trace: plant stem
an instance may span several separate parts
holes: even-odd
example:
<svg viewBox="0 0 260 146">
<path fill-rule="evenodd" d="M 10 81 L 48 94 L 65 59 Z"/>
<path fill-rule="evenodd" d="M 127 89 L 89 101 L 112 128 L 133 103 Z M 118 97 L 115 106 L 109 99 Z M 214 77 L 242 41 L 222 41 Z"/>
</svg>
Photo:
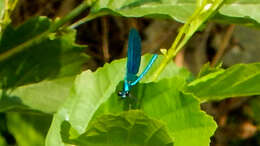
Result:
<svg viewBox="0 0 260 146">
<path fill-rule="evenodd" d="M 186 40 L 185 38 L 185 32 L 188 28 L 193 19 L 192 18 L 199 14 L 199 10 L 197 9 L 190 18 L 184 25 L 181 29 L 172 45 L 165 56 L 165 57 L 161 63 L 159 67 L 153 75 L 152 80 L 154 81 L 158 78 L 160 74 L 164 69 L 167 65 L 176 55 L 186 43 L 186 42 L 190 39 L 186 37 Z M 184 42 L 182 41 L 184 43 L 180 43 L 181 40 L 185 40 Z M 179 42 L 180 44 L 178 47 Z"/>
<path fill-rule="evenodd" d="M 0 55 L 0 62 L 1 62 L 26 49 L 30 47 L 32 44 L 41 42 L 43 39 L 47 38 L 49 34 L 54 32 L 56 31 L 62 26 L 66 23 L 71 20 L 77 16 L 87 8 L 89 7 L 89 4 L 85 1 L 84 0 L 79 6 L 74 9 L 67 15 L 53 24 L 48 30 L 40 34 L 32 39 L 29 40 L 13 48 L 12 48 L 5 52 L 1 54 Z"/>
<path fill-rule="evenodd" d="M 188 20 L 181 29 L 172 45 L 165 56 L 161 63 L 159 67 L 154 73 L 152 79 L 152 81 L 156 81 L 160 74 L 164 69 L 167 65 L 177 54 L 184 46 L 192 36 L 199 28 L 210 16 L 216 12 L 219 7 L 220 7 L 224 0 L 217 0 L 212 3 L 208 3 L 208 1 L 206 0 L 204 0 L 202 4 L 198 7 Z M 209 8 L 206 7 L 208 6 Z"/>
<path fill-rule="evenodd" d="M 99 13 L 94 13 L 90 14 L 76 22 L 69 26 L 69 28 L 73 29 L 84 23 L 85 23 L 98 17 L 107 15 L 107 12 L 97 12 Z"/>
<path fill-rule="evenodd" d="M 23 43 L 1 54 L 0 55 L 0 62 L 1 62 L 20 52 L 24 50 L 30 46 L 31 45 L 35 43 L 37 43 L 43 40 L 43 38 L 47 37 L 48 33 L 49 32 L 45 32 L 37 36 L 32 39 L 30 39 L 30 40 Z"/>
<path fill-rule="evenodd" d="M 222 40 L 222 42 L 216 54 L 213 58 L 212 62 L 211 63 L 211 67 L 214 67 L 218 62 L 224 54 L 232 37 L 232 35 L 234 31 L 235 25 L 233 24 L 231 24 L 228 28 Z"/>
<path fill-rule="evenodd" d="M 88 5 L 87 1 L 83 1 L 79 6 L 74 9 L 67 15 L 55 23 L 54 24 L 49 30 L 51 32 L 55 32 L 55 31 L 66 23 L 74 18 L 84 11 L 85 9 L 89 7 L 89 3 Z"/>
<path fill-rule="evenodd" d="M 103 17 L 102 20 L 102 32 L 103 30 L 102 34 L 103 32 L 102 37 L 102 44 L 103 54 L 105 62 L 108 62 L 110 57 L 109 50 L 109 40 L 108 42 L 109 34 L 109 24 L 106 17 Z"/>
<path fill-rule="evenodd" d="M 11 20 L 10 16 L 16 5 L 18 1 L 19 0 L 8 1 L 10 0 L 4 0 L 4 10 L 0 10 L 0 32 L 1 34 L 3 29 L 4 30 L 7 25 L 11 22 Z"/>
</svg>

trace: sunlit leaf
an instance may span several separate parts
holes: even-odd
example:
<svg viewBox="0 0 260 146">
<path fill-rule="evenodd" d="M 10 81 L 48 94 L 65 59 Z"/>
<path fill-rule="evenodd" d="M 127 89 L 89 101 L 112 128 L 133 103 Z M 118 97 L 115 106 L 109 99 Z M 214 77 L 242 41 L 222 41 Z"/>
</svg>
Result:
<svg viewBox="0 0 260 146">
<path fill-rule="evenodd" d="M 105 11 L 109 13 L 116 14 L 114 13 L 119 14 L 126 17 L 141 17 L 145 16 L 168 17 L 172 18 L 178 21 L 184 22 L 192 13 L 195 9 L 196 0 L 143 0 L 130 0 L 132 1 L 126 0 L 115 1 L 111 0 L 97 0 L 97 1 L 91 10 L 92 13 L 96 13 L 101 11 Z"/>
<path fill-rule="evenodd" d="M 174 139 L 174 146 L 185 146 L 189 145 L 200 146 L 209 145 L 210 141 L 210 137 L 213 135 L 216 128 L 216 125 L 213 119 L 200 110 L 200 104 L 195 97 L 189 94 L 182 93 L 183 88 L 186 86 L 186 79 L 188 79 L 180 74 L 170 79 L 165 79 L 156 83 L 141 84 L 133 90 L 136 91 L 132 98 L 137 97 L 137 104 L 136 108 L 141 108 L 147 115 L 151 117 L 159 120 L 166 124 L 168 131 Z M 126 108 L 126 104 L 118 98 L 116 94 L 113 94 L 108 101 L 101 106 L 94 117 L 97 117 L 105 113 L 116 113 Z"/>
<path fill-rule="evenodd" d="M 118 14 L 125 17 L 156 17 L 168 17 L 180 22 L 185 22 L 192 14 L 197 6 L 201 5 L 202 1 L 194 0 L 130 0 L 132 1 L 126 0 L 115 1 L 109 0 L 98 0 L 94 5 L 91 10 L 92 14 L 100 13 L 111 14 Z M 223 5 L 219 10 L 219 14 L 215 18 L 220 21 L 228 23 L 232 22 L 237 23 L 243 23 L 241 24 L 247 23 L 259 25 L 260 19 L 260 14 L 259 12 L 260 8 L 260 4 L 259 0 L 226 0 Z M 258 24 L 255 23 L 254 21 L 258 22 Z M 208 1 L 211 2 L 213 1 Z"/>
<path fill-rule="evenodd" d="M 209 145 L 209 138 L 213 133 L 216 127 L 215 122 L 199 109 L 199 103 L 195 98 L 190 95 L 181 93 L 179 90 L 185 87 L 186 82 L 189 78 L 188 74 L 184 72 L 180 72 L 172 75 L 177 77 L 171 80 L 169 75 L 160 78 L 169 78 L 163 82 L 141 85 L 133 88 L 133 95 L 139 97 L 144 97 L 138 101 L 142 102 L 137 106 L 144 110 L 147 115 L 166 123 L 166 125 L 174 139 L 177 138 L 176 144 L 180 145 L 184 145 L 185 138 L 185 134 L 195 138 L 190 138 L 192 143 L 205 145 Z M 69 122 L 74 130 L 74 136 L 77 135 L 83 134 L 88 126 L 90 121 L 94 120 L 92 116 L 97 117 L 105 113 L 118 113 L 123 111 L 124 104 L 124 100 L 120 100 L 115 91 L 118 84 L 124 77 L 125 69 L 125 62 L 121 60 L 107 65 L 93 73 L 89 71 L 83 73 L 77 77 L 73 90 L 70 97 L 62 108 L 55 115 L 50 131 L 48 134 L 46 142 L 47 145 L 64 145 L 64 143 L 61 139 L 60 131 L 60 127 L 65 120 Z M 177 70 L 176 66 L 170 65 L 168 66 L 173 70 Z M 182 109 L 182 105 L 184 110 L 176 114 L 175 110 Z M 182 125 L 183 131 L 178 128 L 178 124 Z M 199 133 L 203 134 L 199 137 L 194 136 Z M 165 113 L 165 119 L 161 119 Z M 118 86 L 118 91 L 122 88 Z M 172 110 L 174 112 L 168 115 Z M 190 122 L 194 120 L 198 120 L 195 122 Z M 156 106 L 160 106 L 157 109 Z M 176 134 L 180 134 L 177 137 Z"/>
<path fill-rule="evenodd" d="M 41 82 L 28 85 L 22 86 L 10 91 L 6 91 L 0 90 L 0 94 L 3 96 L 0 99 L 0 110 L 1 112 L 5 111 L 16 110 L 34 110 L 41 111 L 47 113 L 52 113 L 56 112 L 60 105 L 62 105 L 65 100 L 69 95 L 71 87 L 73 86 L 73 81 L 74 83 L 75 76 L 71 76 L 73 77 L 68 77 L 56 79 L 55 80 L 43 81 Z"/>
<path fill-rule="evenodd" d="M 238 18 L 242 20 L 245 19 L 249 19 L 249 18 L 260 23 L 260 1 L 258 0 L 226 0 L 226 2 L 219 11 L 220 13 L 221 14 L 229 17 Z M 228 22 L 228 19 L 227 20 Z"/>
<path fill-rule="evenodd" d="M 231 67 L 226 70 L 220 70 L 216 72 L 211 73 L 195 80 L 188 85 L 187 92 L 188 92 L 192 93 L 203 101 L 208 100 L 219 100 L 231 97 L 247 96 L 254 95 L 259 95 L 260 93 L 260 64 L 258 63 L 254 63 L 252 64 L 241 64 L 235 65 Z"/>
</svg>

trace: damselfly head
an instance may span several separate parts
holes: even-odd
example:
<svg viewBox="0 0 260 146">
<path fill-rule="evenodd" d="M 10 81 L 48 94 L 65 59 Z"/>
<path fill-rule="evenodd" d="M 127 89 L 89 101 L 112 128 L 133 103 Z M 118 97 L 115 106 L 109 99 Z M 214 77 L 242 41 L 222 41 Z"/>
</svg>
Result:
<svg viewBox="0 0 260 146">
<path fill-rule="evenodd" d="M 126 99 L 129 95 L 129 91 L 120 91 L 118 92 L 118 96 L 119 96 L 124 99 L 125 97 Z"/>
</svg>

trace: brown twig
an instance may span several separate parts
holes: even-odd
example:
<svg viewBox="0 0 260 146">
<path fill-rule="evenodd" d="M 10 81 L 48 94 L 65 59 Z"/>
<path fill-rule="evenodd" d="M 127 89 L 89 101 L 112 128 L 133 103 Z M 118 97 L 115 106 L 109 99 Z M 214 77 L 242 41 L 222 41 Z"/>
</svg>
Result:
<svg viewBox="0 0 260 146">
<path fill-rule="evenodd" d="M 127 19 L 127 24 L 128 24 L 130 28 L 134 28 L 138 30 L 139 30 L 138 27 L 139 29 L 138 25 L 138 21 L 134 18 L 129 18 L 131 19 Z M 120 55 L 120 57 L 125 57 L 126 53 L 127 55 L 127 50 L 128 42 L 126 38 L 123 49 Z M 128 32 L 130 30 L 129 28 Z"/>
<path fill-rule="evenodd" d="M 223 43 L 221 44 L 217 53 L 214 57 L 211 63 L 212 68 L 214 66 L 215 66 L 222 57 L 224 53 L 227 48 L 228 44 L 229 43 L 233 33 L 235 26 L 236 25 L 232 24 L 227 28 L 227 30 L 224 37 L 222 41 Z"/>
<path fill-rule="evenodd" d="M 129 22 L 130 26 L 131 29 L 132 27 L 138 29 L 136 30 L 140 30 L 138 28 L 138 23 L 137 19 L 133 18 L 130 18 L 128 22 Z"/>
<path fill-rule="evenodd" d="M 107 27 L 109 27 L 108 24 L 107 19 L 108 18 L 104 17 L 102 19 L 102 28 L 103 32 L 102 39 L 102 44 L 103 54 L 105 62 L 109 61 L 110 56 L 109 52 L 109 48 L 108 35 L 109 28 Z"/>
<path fill-rule="evenodd" d="M 61 4 L 60 8 L 59 8 L 58 12 L 57 12 L 55 17 L 63 17 L 67 14 L 73 9 L 75 5 L 75 1 L 73 0 L 64 0 Z"/>
<path fill-rule="evenodd" d="M 175 62 L 177 66 L 182 67 L 185 65 L 184 54 L 185 49 L 184 49 L 178 53 L 175 58 Z"/>
</svg>

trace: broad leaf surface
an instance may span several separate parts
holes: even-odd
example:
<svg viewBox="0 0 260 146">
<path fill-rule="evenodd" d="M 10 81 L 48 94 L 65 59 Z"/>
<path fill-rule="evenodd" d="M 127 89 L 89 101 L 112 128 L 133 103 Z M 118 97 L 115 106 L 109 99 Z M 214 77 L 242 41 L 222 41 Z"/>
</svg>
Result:
<svg viewBox="0 0 260 146">
<path fill-rule="evenodd" d="M 189 145 L 198 146 L 205 146 L 209 145 L 210 141 L 210 137 L 213 135 L 216 128 L 216 124 L 212 118 L 200 110 L 200 104 L 198 100 L 190 94 L 186 94 L 181 92 L 186 85 L 187 78 L 181 74 L 180 74 L 170 79 L 165 79 L 155 83 L 140 84 L 134 89 L 135 93 L 132 98 L 138 97 L 137 102 L 136 108 L 139 108 L 145 112 L 148 116 L 159 120 L 166 124 L 169 133 L 173 139 L 175 146 L 185 146 Z M 116 94 L 113 94 L 108 101 L 102 105 L 96 113 L 95 117 L 99 117 L 101 115 L 105 113 L 116 113 L 125 109 L 127 109 L 126 101 L 120 100 Z"/>
<path fill-rule="evenodd" d="M 197 79 L 190 83 L 187 88 L 187 92 L 188 92 L 192 93 L 203 101 L 206 100 L 219 100 L 231 97 L 247 96 L 254 95 L 259 95 L 260 93 L 260 65 L 259 63 L 255 63 L 253 64 L 241 64 L 235 65 L 225 70 L 220 70 Z"/>
<path fill-rule="evenodd" d="M 110 64 L 105 64 L 105 66 L 97 70 L 96 72 L 86 71 L 82 73 L 77 77 L 75 81 L 73 90 L 70 96 L 67 100 L 64 106 L 55 114 L 53 122 L 49 133 L 46 142 L 47 145 L 64 145 L 61 139 L 60 132 L 59 134 L 61 124 L 64 120 L 68 120 L 71 124 L 73 128 L 77 130 L 77 132 L 81 134 L 84 133 L 92 117 L 101 104 L 105 102 L 111 95 L 111 94 L 116 92 L 116 88 L 119 82 L 123 80 L 125 75 L 125 59 L 121 60 L 115 61 Z M 177 74 L 182 73 L 185 77 L 189 76 L 188 72 L 178 68 L 172 63 L 170 63 L 165 71 L 160 78 L 168 78 Z M 149 74 L 158 66 L 160 61 L 164 57 L 160 56 L 156 62 L 152 67 L 152 70 L 148 72 L 146 79 L 142 80 L 142 82 L 149 82 Z M 148 62 L 152 55 L 148 55 L 143 57 L 140 70 L 141 72 L 145 66 Z"/>
<path fill-rule="evenodd" d="M 93 7 L 91 11 L 93 14 L 102 12 L 113 14 L 117 14 L 121 15 L 125 17 L 142 17 L 146 16 L 151 17 L 169 17 L 176 20 L 180 22 L 184 22 L 191 16 L 194 11 L 196 7 L 197 1 L 195 0 L 130 0 L 132 1 L 126 0 L 115 1 L 111 0 L 97 0 Z M 260 0 L 226 0 L 223 5 L 220 9 L 218 13 L 225 17 L 221 17 L 222 21 L 226 22 L 230 22 L 232 18 L 236 19 L 237 17 L 236 23 L 249 23 L 253 22 L 247 19 L 252 19 L 253 21 L 260 22 Z"/>
<path fill-rule="evenodd" d="M 192 13 L 195 9 L 196 0 L 129 0 L 122 0 L 118 1 L 108 0 L 98 0 L 92 8 L 91 11 L 92 13 L 96 13 L 100 11 L 107 11 L 112 13 L 116 13 L 126 17 L 134 17 L 152 16 L 166 17 L 164 16 L 170 17 L 177 20 L 178 21 L 184 22 Z"/>
<path fill-rule="evenodd" d="M 221 14 L 227 16 L 236 18 L 247 19 L 249 18 L 254 20 L 260 23 L 260 1 L 258 0 L 227 0 L 226 2 L 219 11 L 220 13 Z"/>
<path fill-rule="evenodd" d="M 75 44 L 75 31 L 71 30 L 66 31 L 58 33 L 43 39 L 39 42 L 35 43 L 29 47 L 22 51 L 7 59 L 0 62 L 0 87 L 4 88 L 4 89 L 17 87 L 18 86 L 41 81 L 45 79 L 50 79 L 54 78 L 67 76 L 74 75 L 80 72 L 82 63 L 86 60 L 82 53 L 84 47 Z M 15 29 L 9 25 L 5 30 L 0 41 L 0 56 L 7 52 L 17 47 L 23 43 L 38 36 L 40 34 L 44 32 L 50 28 L 51 22 L 48 18 L 44 17 L 36 17 L 29 20 L 25 23 Z"/>
<path fill-rule="evenodd" d="M 1 112 L 5 111 L 16 110 L 34 110 L 41 111 L 47 113 L 52 113 L 56 112 L 58 108 L 62 105 L 69 94 L 74 81 L 75 77 L 71 77 L 59 78 L 59 79 L 44 81 L 41 82 L 28 85 L 21 86 L 13 90 L 7 91 L 0 90 L 0 95 L 2 95 L 1 99 L 0 100 L 0 110 Z"/>
<path fill-rule="evenodd" d="M 3 87 L 0 90 L 0 111 L 4 111 L 19 108 L 37 110 L 49 113 L 55 112 L 59 106 L 63 103 L 68 95 L 74 81 L 75 75 L 79 73 L 82 69 L 82 64 L 86 61 L 87 57 L 83 54 L 84 46 L 80 46 L 74 43 L 76 34 L 72 29 L 67 31 L 59 32 L 48 37 L 39 42 L 32 45 L 21 52 L 6 60 L 0 62 L 0 87 Z M 41 33 L 49 29 L 51 22 L 48 18 L 42 17 L 37 17 L 29 20 L 25 23 L 15 29 L 10 26 L 7 27 L 0 42 L 0 55 L 5 52 L 20 45 L 26 41 L 36 37 Z"/>
<path fill-rule="evenodd" d="M 146 89 L 138 96 L 143 97 L 142 102 L 141 109 L 150 116 L 154 118 L 159 119 L 164 122 L 165 122 L 169 130 L 169 132 L 174 138 L 174 146 L 185 146 L 189 145 L 198 146 L 208 146 L 210 143 L 210 138 L 214 133 L 217 126 L 213 118 L 209 116 L 200 109 L 200 102 L 191 95 L 182 93 L 180 90 L 185 86 L 185 78 L 181 77 L 177 77 L 169 80 L 164 80 L 158 83 L 154 83 L 142 86 L 141 85 L 141 89 Z"/>
<path fill-rule="evenodd" d="M 112 146 L 122 146 L 120 145 L 129 146 L 133 145 L 138 146 L 172 146 L 173 144 L 171 137 L 168 134 L 165 125 L 161 122 L 157 120 L 152 119 L 146 116 L 142 111 L 134 110 L 129 110 L 131 111 L 124 112 L 118 115 L 110 114 L 103 115 L 92 122 L 86 132 L 76 138 L 71 138 L 71 140 L 69 136 L 70 124 L 67 122 L 63 122 L 62 125 L 63 140 L 69 143 L 83 146 L 88 145 L 98 145 L 103 146 L 101 145 Z"/>
</svg>

